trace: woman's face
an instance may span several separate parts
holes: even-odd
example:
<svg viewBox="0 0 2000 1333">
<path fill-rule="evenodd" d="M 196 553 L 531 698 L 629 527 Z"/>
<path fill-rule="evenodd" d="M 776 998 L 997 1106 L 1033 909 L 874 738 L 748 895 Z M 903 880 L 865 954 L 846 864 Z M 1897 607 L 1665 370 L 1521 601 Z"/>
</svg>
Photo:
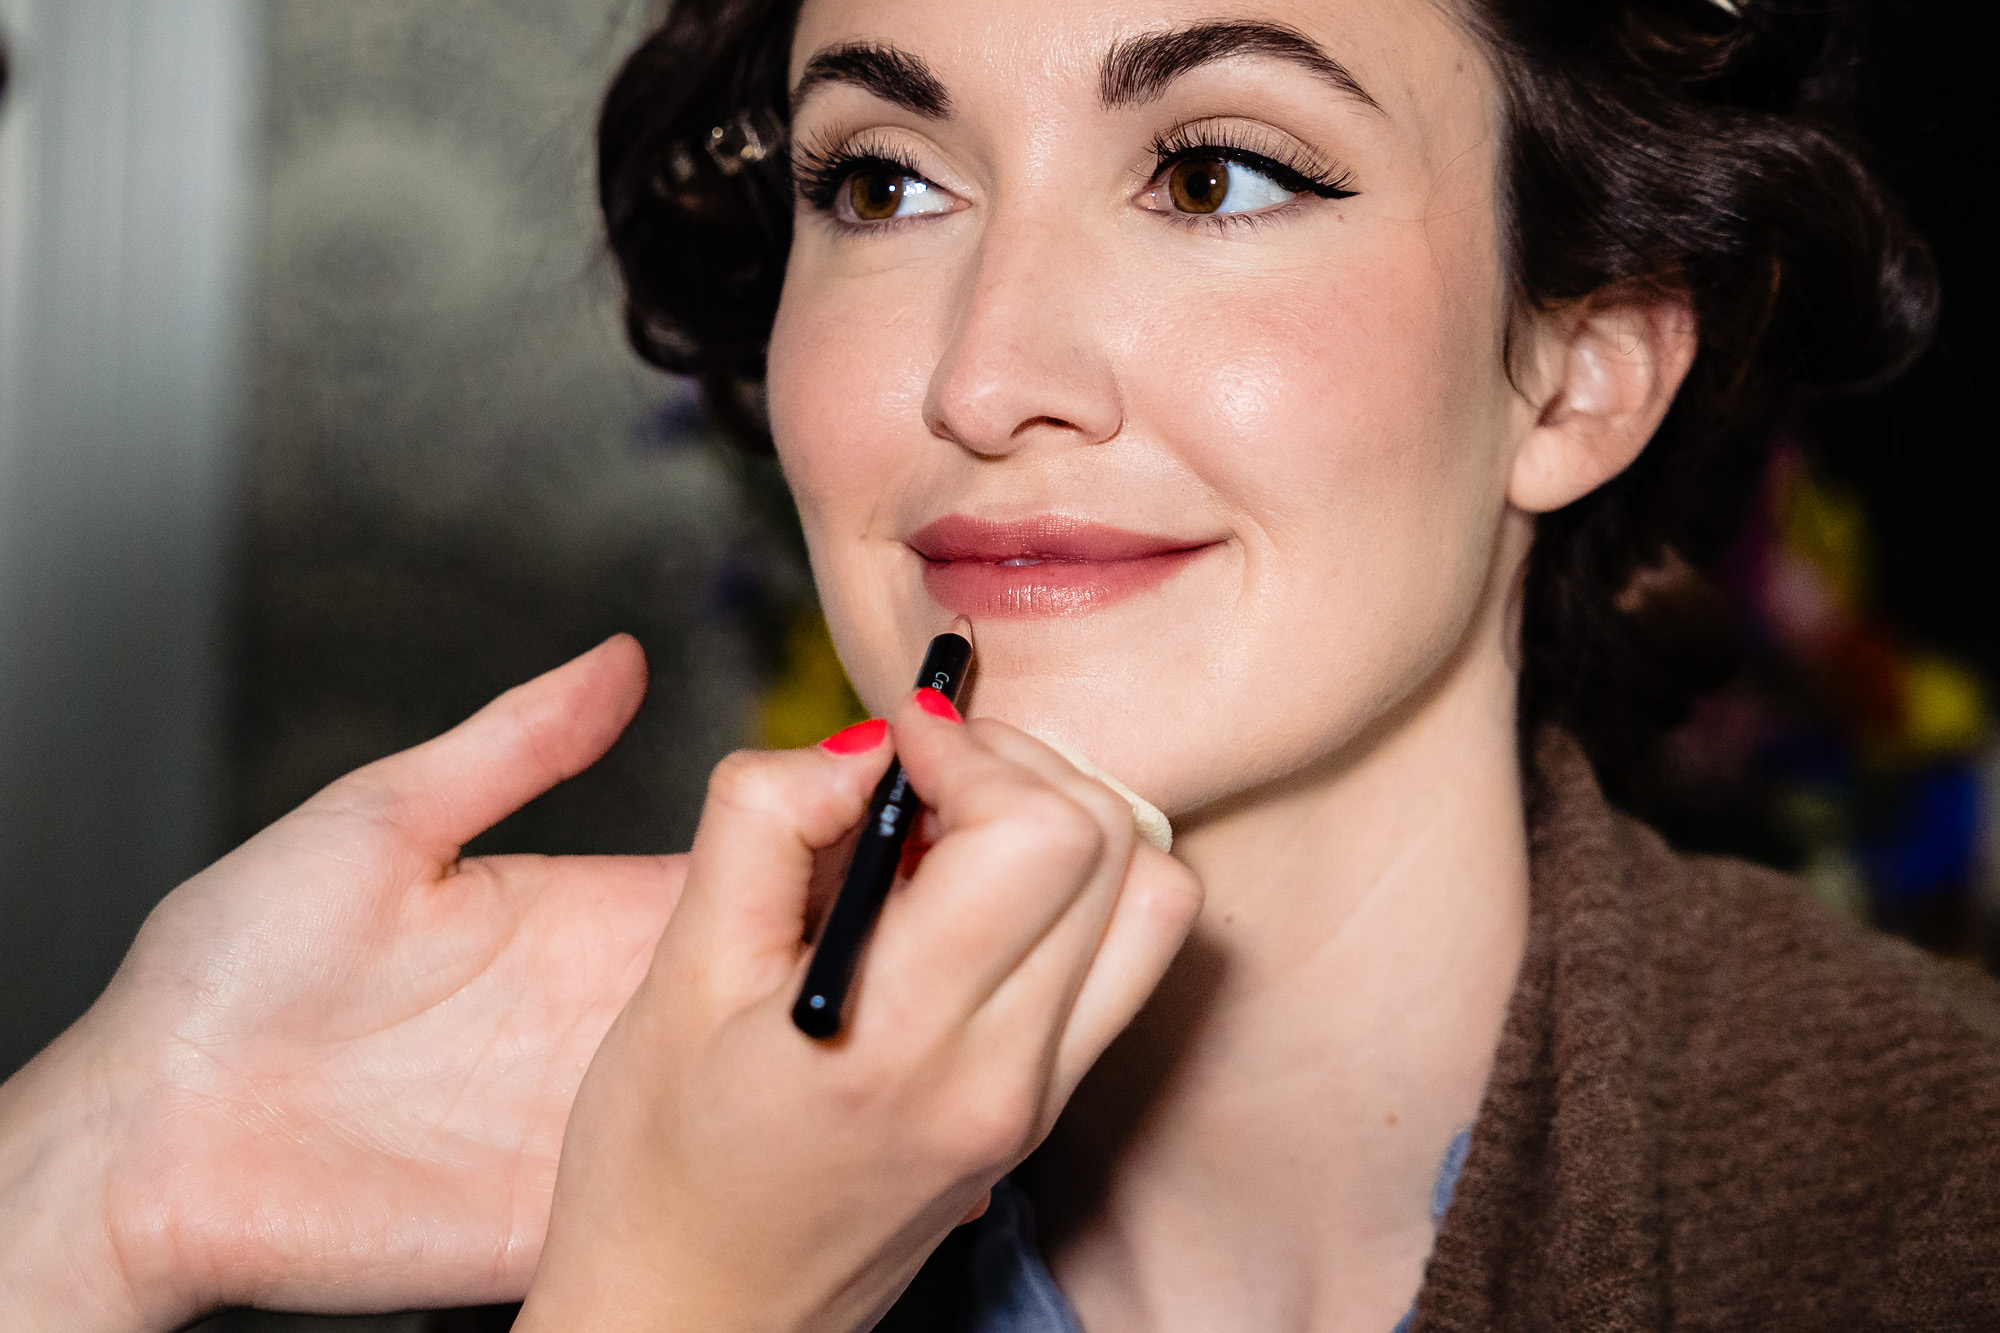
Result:
<svg viewBox="0 0 2000 1333">
<path fill-rule="evenodd" d="M 1171 812 L 1182 813 L 1274 780 L 1339 751 L 1450 665 L 1478 612 L 1505 592 L 1498 561 L 1513 454 L 1534 419 L 1501 363 L 1508 300 L 1495 187 L 1500 124 L 1493 79 L 1474 42 L 1431 0 L 1014 0 L 805 0 L 793 49 L 794 143 L 805 188 L 770 355 L 771 417 L 836 643 L 864 700 L 879 714 L 908 688 L 925 642 L 960 611 L 973 617 L 981 657 L 973 711 L 1067 738 Z"/>
</svg>

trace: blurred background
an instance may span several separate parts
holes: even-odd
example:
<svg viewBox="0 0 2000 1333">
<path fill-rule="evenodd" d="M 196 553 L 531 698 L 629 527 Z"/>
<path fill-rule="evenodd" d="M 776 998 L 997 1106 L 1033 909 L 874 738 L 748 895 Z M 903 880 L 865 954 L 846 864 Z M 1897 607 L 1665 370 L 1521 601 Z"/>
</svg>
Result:
<svg viewBox="0 0 2000 1333">
<path fill-rule="evenodd" d="M 641 0 L 0 0 L 10 84 L 0 115 L 0 1076 L 52 1038 L 101 989 L 147 910 L 173 884 L 340 773 L 437 732 L 497 692 L 622 629 L 642 639 L 655 681 L 641 718 L 605 763 L 487 835 L 481 850 L 654 851 L 685 847 L 708 767 L 734 745 L 811 741 L 854 707 L 815 623 L 797 550 L 766 473 L 733 459 L 706 434 L 688 386 L 643 368 L 626 349 L 593 211 L 591 136 L 597 96 L 656 10 Z M 1993 433 L 1983 399 L 2000 278 L 1973 187 L 1993 155 L 1974 107 L 1972 13 L 1922 0 L 1877 15 L 1871 128 L 1885 165 L 1938 250 L 1948 303 L 1940 340 L 1909 381 L 1879 396 L 1803 409 L 1781 439 L 1757 518 L 1723 573 L 1748 643 L 1744 672 L 1678 733 L 1661 818 L 1682 845 L 1742 853 L 1801 872 L 1822 898 L 1972 966 L 2000 960 L 2000 744 L 1990 702 L 2000 663 Z M 214 1329 L 442 1329 L 446 1316 L 331 1322 L 236 1313 Z"/>
</svg>

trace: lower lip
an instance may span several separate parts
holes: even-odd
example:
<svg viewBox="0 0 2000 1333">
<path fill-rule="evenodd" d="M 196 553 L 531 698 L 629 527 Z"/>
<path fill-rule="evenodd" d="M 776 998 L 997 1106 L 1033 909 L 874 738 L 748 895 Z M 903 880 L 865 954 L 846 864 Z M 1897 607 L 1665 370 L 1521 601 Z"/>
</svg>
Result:
<svg viewBox="0 0 2000 1333">
<path fill-rule="evenodd" d="M 939 605 L 951 611 L 984 618 L 1072 616 L 1090 614 L 1157 587 L 1209 548 L 1200 547 L 1117 561 L 1050 561 L 1029 565 L 1009 565 L 973 560 L 925 561 L 924 578 L 928 592 Z"/>
</svg>

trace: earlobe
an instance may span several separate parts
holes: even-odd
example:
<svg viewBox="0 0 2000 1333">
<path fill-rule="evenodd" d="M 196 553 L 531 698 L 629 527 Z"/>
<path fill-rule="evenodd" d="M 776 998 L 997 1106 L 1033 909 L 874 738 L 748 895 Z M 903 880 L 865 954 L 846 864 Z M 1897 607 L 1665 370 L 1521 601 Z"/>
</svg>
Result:
<svg viewBox="0 0 2000 1333">
<path fill-rule="evenodd" d="M 1579 307 L 1550 317 L 1541 329 L 1547 363 L 1555 366 L 1537 417 L 1514 458 L 1508 493 L 1511 504 L 1530 513 L 1550 512 L 1571 503 L 1618 475 L 1636 459 L 1664 418 L 1694 358 L 1699 338 L 1692 310 L 1685 298 Z"/>
</svg>

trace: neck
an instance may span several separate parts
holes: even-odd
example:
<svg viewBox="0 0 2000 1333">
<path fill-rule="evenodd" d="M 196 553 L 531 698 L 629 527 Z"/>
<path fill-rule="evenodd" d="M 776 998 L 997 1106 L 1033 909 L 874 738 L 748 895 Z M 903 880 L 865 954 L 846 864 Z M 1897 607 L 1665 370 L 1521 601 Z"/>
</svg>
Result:
<svg viewBox="0 0 2000 1333">
<path fill-rule="evenodd" d="M 1031 1173 L 1056 1273 L 1091 1328 L 1390 1328 L 1410 1303 L 1431 1244 L 1430 1191 L 1451 1138 L 1475 1116 L 1525 943 L 1528 864 L 1513 701 L 1515 682 L 1497 633 L 1474 633 L 1460 658 L 1394 725 L 1336 764 L 1191 823 L 1175 849 L 1201 876 L 1207 893 L 1202 922 L 1152 1003 L 1086 1080 Z"/>
</svg>

